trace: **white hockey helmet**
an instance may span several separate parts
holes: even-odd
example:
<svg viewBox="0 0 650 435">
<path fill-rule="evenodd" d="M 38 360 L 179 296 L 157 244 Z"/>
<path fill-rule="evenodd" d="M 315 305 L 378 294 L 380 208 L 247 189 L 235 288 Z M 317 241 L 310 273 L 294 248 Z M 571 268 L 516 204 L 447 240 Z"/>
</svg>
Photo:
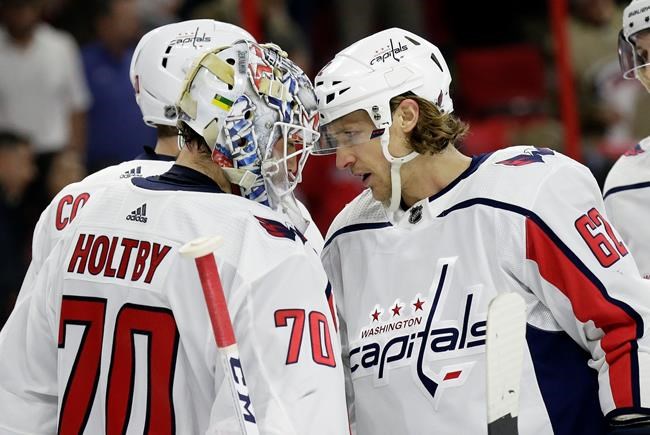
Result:
<svg viewBox="0 0 650 435">
<path fill-rule="evenodd" d="M 198 19 L 169 24 L 156 28 L 143 36 L 135 49 L 130 66 L 130 79 L 135 91 L 136 100 L 141 110 L 144 122 L 148 125 L 154 127 L 158 125 L 176 126 L 177 116 L 175 105 L 184 79 L 196 56 L 202 52 L 215 48 L 229 45 L 239 40 L 255 40 L 250 34 L 241 28 L 231 24 L 208 19 Z"/>
<path fill-rule="evenodd" d="M 634 0 L 624 9 L 623 18 L 623 26 L 619 35 L 619 41 L 618 50 L 620 66 L 625 78 L 630 79 L 638 78 L 650 91 L 650 74 L 646 73 L 642 74 L 646 66 L 650 65 L 649 51 L 647 46 L 645 47 L 637 46 L 637 38 L 642 35 L 647 35 L 650 30 L 650 0 Z"/>
<path fill-rule="evenodd" d="M 321 141 L 314 147 L 313 154 L 327 154 L 335 152 L 338 145 L 336 138 L 328 135 L 327 124 L 355 111 L 364 110 L 368 113 L 376 128 L 372 137 L 381 136 L 381 145 L 384 156 L 391 164 L 392 195 L 389 210 L 395 211 L 399 205 L 401 196 L 401 182 L 399 169 L 403 164 L 419 155 L 413 152 L 403 157 L 392 156 L 388 149 L 389 138 L 388 133 L 392 120 L 390 109 L 390 101 L 393 97 L 409 92 L 432 102 L 444 113 L 453 112 L 453 104 L 449 94 L 451 79 L 448 67 L 439 49 L 427 40 L 400 28 L 391 28 L 362 39 L 338 53 L 316 76 L 315 86 L 321 117 Z"/>
<path fill-rule="evenodd" d="M 253 42 L 241 41 L 229 47 L 212 50 L 200 56 L 187 76 L 178 105 L 180 128 L 184 123 L 203 138 L 212 151 L 212 159 L 223 168 L 230 182 L 240 186 L 244 197 L 286 212 L 295 205 L 291 193 L 301 178 L 301 173 L 312 145 L 317 140 L 319 119 L 315 94 L 311 82 L 301 69 L 286 57 L 286 53 L 271 44 L 259 45 Z M 298 160 L 297 168 L 289 169 L 289 162 Z M 274 147 L 280 138 L 282 150 Z"/>
</svg>

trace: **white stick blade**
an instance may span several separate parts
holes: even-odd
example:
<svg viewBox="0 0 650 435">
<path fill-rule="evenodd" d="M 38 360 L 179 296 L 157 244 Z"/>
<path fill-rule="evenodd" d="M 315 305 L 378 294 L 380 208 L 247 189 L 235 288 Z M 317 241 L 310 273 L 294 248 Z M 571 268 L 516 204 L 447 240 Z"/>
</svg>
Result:
<svg viewBox="0 0 650 435">
<path fill-rule="evenodd" d="M 519 408 L 519 397 L 526 328 L 526 308 L 524 300 L 518 293 L 504 293 L 494 298 L 489 305 L 487 321 L 487 340 L 486 344 L 487 362 L 487 401 L 488 433 L 492 435 L 503 434 L 517 434 L 517 419 Z"/>
<path fill-rule="evenodd" d="M 213 252 L 222 244 L 223 240 L 221 236 L 213 236 L 209 237 L 200 237 L 185 244 L 179 249 L 179 253 L 185 257 L 196 258 L 204 256 Z"/>
</svg>

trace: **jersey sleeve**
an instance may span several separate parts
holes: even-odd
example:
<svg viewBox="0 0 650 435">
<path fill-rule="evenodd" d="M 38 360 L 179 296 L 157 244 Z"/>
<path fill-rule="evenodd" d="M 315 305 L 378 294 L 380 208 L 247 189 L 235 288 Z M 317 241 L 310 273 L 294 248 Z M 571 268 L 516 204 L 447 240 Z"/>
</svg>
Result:
<svg viewBox="0 0 650 435">
<path fill-rule="evenodd" d="M 527 212 L 523 224 L 523 242 L 519 248 L 525 256 L 523 266 L 511 265 L 518 280 L 531 290 L 551 313 L 555 322 L 584 349 L 591 354 L 590 366 L 598 371 L 599 395 L 602 411 L 609 417 L 624 413 L 641 412 L 646 414 L 650 406 L 650 360 L 648 353 L 647 327 L 650 314 L 650 282 L 641 279 L 632 256 L 616 231 L 608 222 L 597 184 L 585 166 L 566 162 L 550 173 L 539 185 L 531 211 Z M 514 231 L 512 237 L 521 232 Z"/>
<path fill-rule="evenodd" d="M 264 432 L 282 434 L 324 434 L 345 433 L 348 427 L 344 401 L 345 397 L 340 345 L 325 293 L 327 285 L 324 274 L 316 269 L 318 265 L 305 260 L 305 256 L 291 256 L 254 281 L 242 285 L 249 288 L 243 293 L 248 296 L 242 308 L 246 313 L 236 317 L 235 324 L 236 331 L 248 331 L 248 336 L 240 345 L 242 364 L 246 369 L 253 403 Z"/>
<path fill-rule="evenodd" d="M 292 242 L 277 241 L 276 250 L 267 249 L 273 244 L 257 245 L 255 250 L 246 248 L 235 258 L 231 258 L 227 247 L 220 248 L 216 255 L 220 273 L 237 342 L 245 380 L 260 433 L 271 434 L 345 434 L 348 430 L 340 346 L 326 296 L 327 281 L 315 253 L 308 258 L 303 254 L 287 255 L 280 244 L 303 243 L 297 240 Z M 205 395 L 214 397 L 207 434 L 237 431 L 233 416 L 233 406 L 212 331 L 204 329 L 209 323 L 206 305 L 196 270 L 192 264 L 174 267 L 169 276 L 182 287 L 170 290 L 168 297 L 177 322 L 184 346 L 200 349 L 213 376 L 212 394 Z M 251 246 L 250 241 L 243 241 L 242 245 Z"/>
<path fill-rule="evenodd" d="M 75 218 L 90 198 L 91 193 L 83 183 L 74 183 L 65 187 L 48 205 L 42 213 L 34 229 L 32 241 L 32 258 L 27 272 L 20 289 L 17 301 L 20 301 L 30 293 L 35 284 L 36 279 L 44 262 L 54 247 L 68 229 Z"/>
<path fill-rule="evenodd" d="M 0 333 L 0 410 L 0 432 L 9 434 L 44 433 L 56 433 L 58 396 L 57 371 L 56 311 L 52 299 L 52 293 L 48 291 L 52 277 L 50 272 L 51 266 L 55 264 L 56 254 L 51 255 L 34 281 L 34 288 L 18 302 L 9 319 Z"/>
<path fill-rule="evenodd" d="M 50 245 L 51 237 L 48 233 L 47 223 L 53 218 L 50 217 L 52 204 L 50 204 L 43 212 L 34 228 L 32 242 L 32 252 L 30 264 L 24 278 L 17 299 L 18 303 L 30 293 L 34 286 L 39 272 L 51 247 Z"/>
<path fill-rule="evenodd" d="M 647 223 L 648 216 L 650 216 L 650 187 L 639 189 L 634 189 L 616 192 L 605 197 L 604 201 L 607 214 L 611 221 L 612 226 L 619 232 L 623 240 L 633 254 L 640 272 L 646 278 L 650 278 L 650 227 Z"/>
<path fill-rule="evenodd" d="M 356 433 L 356 425 L 355 410 L 354 406 L 355 400 L 351 374 L 349 351 L 350 351 L 344 300 L 345 296 L 341 274 L 341 264 L 339 247 L 336 241 L 330 242 L 322 252 L 321 260 L 329 281 L 336 306 L 337 319 L 339 324 L 339 335 L 341 343 L 341 350 L 345 383 L 347 410 L 352 433 Z"/>
</svg>

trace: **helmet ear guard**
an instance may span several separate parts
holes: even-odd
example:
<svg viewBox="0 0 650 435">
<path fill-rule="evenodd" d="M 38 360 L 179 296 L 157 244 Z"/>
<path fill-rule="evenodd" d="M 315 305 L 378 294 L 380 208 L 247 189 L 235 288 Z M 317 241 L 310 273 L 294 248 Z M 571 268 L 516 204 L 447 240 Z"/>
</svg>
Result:
<svg viewBox="0 0 650 435">
<path fill-rule="evenodd" d="M 400 157 L 392 156 L 389 150 L 389 129 L 392 123 L 392 115 L 390 109 L 390 101 L 393 97 L 410 92 L 435 104 L 441 112 L 449 113 L 453 111 L 453 103 L 449 94 L 451 76 L 443 56 L 437 47 L 419 36 L 400 28 L 391 28 L 362 39 L 341 51 L 316 76 L 315 87 L 323 127 L 332 122 L 357 110 L 367 111 L 377 131 L 383 130 L 380 141 L 384 157 L 391 163 L 391 173 L 392 195 L 387 208 L 389 212 L 394 212 L 398 209 L 401 199 L 401 182 L 400 171 L 401 165 L 419 156 L 416 152 Z M 336 146 L 321 147 L 317 146 L 316 154 L 336 153 Z"/>
</svg>

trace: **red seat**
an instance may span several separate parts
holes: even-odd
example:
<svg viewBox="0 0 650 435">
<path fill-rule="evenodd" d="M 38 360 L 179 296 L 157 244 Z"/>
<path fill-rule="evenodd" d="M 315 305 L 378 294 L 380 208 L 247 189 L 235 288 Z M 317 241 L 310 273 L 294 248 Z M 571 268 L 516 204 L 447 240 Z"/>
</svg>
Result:
<svg viewBox="0 0 650 435">
<path fill-rule="evenodd" d="M 544 61 L 541 52 L 536 46 L 529 44 L 519 44 L 491 48 L 467 49 L 458 52 L 455 59 L 456 63 L 454 72 L 457 101 L 464 116 L 483 116 L 497 113 L 514 115 L 539 113 L 546 95 Z"/>
<path fill-rule="evenodd" d="M 462 142 L 461 151 L 467 155 L 475 155 L 494 151 L 509 145 L 511 145 L 511 140 L 513 124 L 512 119 L 501 117 L 493 117 L 482 120 L 469 121 L 470 127 L 469 132 Z"/>
</svg>

